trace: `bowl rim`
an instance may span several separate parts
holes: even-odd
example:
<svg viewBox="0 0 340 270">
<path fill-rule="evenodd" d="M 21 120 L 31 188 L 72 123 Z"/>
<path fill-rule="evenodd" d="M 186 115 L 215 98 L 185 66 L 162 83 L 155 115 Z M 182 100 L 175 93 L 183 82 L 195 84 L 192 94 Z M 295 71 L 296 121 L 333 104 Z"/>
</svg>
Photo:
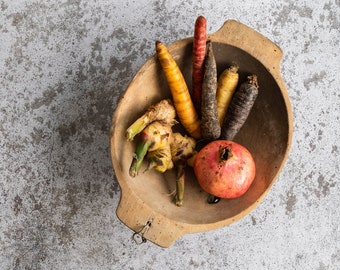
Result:
<svg viewBox="0 0 340 270">
<path fill-rule="evenodd" d="M 288 157 L 291 146 L 293 130 L 293 115 L 289 96 L 280 72 L 280 65 L 283 53 L 281 49 L 271 41 L 256 31 L 241 23 L 234 20 L 227 20 L 218 31 L 207 36 L 211 41 L 231 45 L 244 51 L 257 60 L 263 65 L 272 76 L 280 89 L 286 109 L 288 121 L 288 133 L 286 150 L 281 164 L 269 185 L 256 201 L 243 211 L 228 220 L 224 219 L 216 222 L 204 224 L 192 224 L 170 219 L 166 216 L 157 212 L 148 205 L 143 202 L 125 182 L 120 180 L 124 177 L 119 163 L 116 157 L 114 142 L 115 136 L 115 128 L 120 108 L 124 103 L 124 97 L 128 90 L 140 73 L 144 72 L 149 66 L 155 63 L 156 59 L 155 55 L 148 59 L 136 74 L 124 92 L 114 112 L 111 124 L 110 133 L 110 142 L 111 158 L 117 180 L 121 188 L 121 197 L 116 212 L 117 216 L 123 223 L 137 233 L 142 228 L 150 221 L 154 224 L 162 224 L 158 226 L 153 226 L 142 236 L 161 247 L 169 247 L 176 239 L 185 234 L 189 233 L 202 232 L 226 226 L 242 218 L 254 209 L 262 201 L 276 181 L 284 166 Z M 170 51 L 175 50 L 192 42 L 193 38 L 189 37 L 174 42 L 167 46 Z M 136 211 L 136 205 L 139 205 L 138 215 L 133 215 Z M 253 37 L 251 42 L 245 42 L 249 39 L 249 35 Z M 270 48 L 263 53 L 263 46 Z M 256 40 L 258 41 L 258 45 L 254 46 Z"/>
</svg>

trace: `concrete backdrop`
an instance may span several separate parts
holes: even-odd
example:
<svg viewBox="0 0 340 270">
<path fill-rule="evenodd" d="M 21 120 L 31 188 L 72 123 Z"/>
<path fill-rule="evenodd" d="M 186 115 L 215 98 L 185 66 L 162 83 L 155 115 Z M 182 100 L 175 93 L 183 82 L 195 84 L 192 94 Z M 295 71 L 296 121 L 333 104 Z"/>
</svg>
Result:
<svg viewBox="0 0 340 270">
<path fill-rule="evenodd" d="M 15 1 L 1 0 L 0 5 L 0 269 L 275 269 L 340 269 L 340 238 L 339 131 L 340 83 L 339 30 L 340 0 L 314 1 L 273 0 L 251 1 L 133 1 L 111 0 Z M 236 19 L 266 36 L 281 47 L 284 52 L 281 69 L 292 103 L 295 121 L 293 141 L 290 156 L 279 178 L 263 202 L 245 218 L 227 227 L 213 231 L 183 236 L 169 249 L 163 249 L 149 242 L 138 247 L 131 239 L 132 232 L 117 219 L 115 212 L 120 196 L 120 189 L 115 177 L 109 156 L 109 129 L 111 118 L 121 94 L 139 68 L 154 52 L 154 41 L 158 39 L 169 43 L 192 35 L 194 21 L 198 15 L 204 15 L 208 21 L 208 32 L 215 32 L 228 19 Z"/>
</svg>

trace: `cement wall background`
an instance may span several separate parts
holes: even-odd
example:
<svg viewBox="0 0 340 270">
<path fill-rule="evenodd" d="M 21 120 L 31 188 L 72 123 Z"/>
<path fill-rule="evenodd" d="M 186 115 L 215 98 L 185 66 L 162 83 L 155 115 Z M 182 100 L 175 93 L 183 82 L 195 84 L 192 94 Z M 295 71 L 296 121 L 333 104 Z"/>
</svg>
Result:
<svg viewBox="0 0 340 270">
<path fill-rule="evenodd" d="M 339 131 L 340 83 L 339 30 L 340 4 L 339 0 L 319 1 L 266 0 L 260 1 L 110 1 L 106 0 L 88 1 L 75 0 L 51 1 L 17 1 L 1 0 L 0 5 L 0 269 L 319 269 L 340 269 L 340 238 Z M 111 118 L 121 94 L 140 67 L 154 52 L 154 43 L 156 39 L 169 43 L 192 35 L 194 21 L 198 15 L 204 15 L 208 21 L 208 33 L 216 32 L 227 19 L 235 19 L 253 28 L 277 44 L 284 52 L 281 69 L 291 100 L 294 114 L 294 133 L 290 156 L 279 178 L 262 203 L 246 217 L 227 227 L 204 233 L 185 235 L 170 248 L 163 249 L 148 242 L 137 247 L 131 239 L 132 231 L 117 219 L 115 212 L 120 196 L 120 189 L 114 174 L 109 153 L 109 130 Z"/>
</svg>

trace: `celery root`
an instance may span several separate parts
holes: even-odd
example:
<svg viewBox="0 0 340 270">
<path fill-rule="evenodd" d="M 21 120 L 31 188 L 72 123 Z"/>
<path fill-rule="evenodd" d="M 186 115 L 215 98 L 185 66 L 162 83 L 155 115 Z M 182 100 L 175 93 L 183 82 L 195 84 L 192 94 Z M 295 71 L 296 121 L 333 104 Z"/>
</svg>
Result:
<svg viewBox="0 0 340 270">
<path fill-rule="evenodd" d="M 160 121 L 166 124 L 172 125 L 176 122 L 175 118 L 176 116 L 176 112 L 171 100 L 169 99 L 164 99 L 159 102 L 148 107 L 147 111 L 140 117 L 130 126 L 126 130 L 125 136 L 128 141 L 132 141 L 136 135 L 143 131 L 144 127 L 145 128 L 154 121 Z"/>
<path fill-rule="evenodd" d="M 163 173 L 167 170 L 172 169 L 174 166 L 171 156 L 170 144 L 169 146 L 169 144 L 164 147 L 153 151 L 149 151 L 147 155 L 148 165 L 147 170 L 154 169 L 159 172 Z"/>
<path fill-rule="evenodd" d="M 183 204 L 185 185 L 185 168 L 187 164 L 188 159 L 189 159 L 194 155 L 195 151 L 196 141 L 191 137 L 186 136 L 182 136 L 180 133 L 176 132 L 177 133 L 173 133 L 171 145 L 171 151 L 172 159 L 175 165 L 176 169 L 176 190 L 174 199 L 177 206 L 182 206 Z"/>
<path fill-rule="evenodd" d="M 171 125 L 166 124 L 158 121 L 155 121 L 148 125 L 141 133 L 141 142 L 137 145 L 129 171 L 130 176 L 134 177 L 137 176 L 140 169 L 142 165 L 144 158 L 148 151 L 153 151 L 158 149 L 163 148 L 170 144 L 172 133 Z"/>
</svg>

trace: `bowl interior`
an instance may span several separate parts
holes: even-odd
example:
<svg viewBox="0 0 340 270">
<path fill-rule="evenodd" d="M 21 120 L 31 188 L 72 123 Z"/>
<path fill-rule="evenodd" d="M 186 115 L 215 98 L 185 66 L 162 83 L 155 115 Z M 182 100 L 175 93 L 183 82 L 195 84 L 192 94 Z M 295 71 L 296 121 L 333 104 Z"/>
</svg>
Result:
<svg viewBox="0 0 340 270">
<path fill-rule="evenodd" d="M 171 95 L 162 70 L 155 56 L 147 61 L 132 81 L 122 98 L 116 110 L 113 120 L 113 140 L 111 144 L 113 156 L 117 165 L 114 169 L 119 172 L 118 180 L 122 188 L 122 192 L 129 192 L 140 199 L 143 204 L 147 204 L 150 208 L 172 220 L 192 224 L 207 224 L 227 220 L 231 223 L 237 219 L 239 215 L 251 209 L 253 205 L 258 203 L 262 196 L 270 187 L 283 161 L 288 142 L 288 120 L 287 109 L 281 91 L 275 80 L 265 67 L 256 59 L 244 51 L 228 44 L 214 42 L 213 46 L 219 74 L 233 62 L 239 64 L 240 83 L 244 81 L 249 74 L 257 74 L 259 83 L 259 94 L 254 106 L 246 122 L 234 140 L 245 146 L 253 155 L 256 165 L 256 177 L 252 185 L 246 194 L 236 199 L 223 199 L 217 204 L 211 205 L 206 202 L 207 195 L 200 187 L 195 178 L 192 168 L 188 168 L 186 172 L 184 205 L 180 208 L 174 205 L 171 194 L 175 189 L 175 174 L 174 169 L 163 174 L 152 171 L 141 173 L 135 178 L 130 177 L 128 172 L 137 142 L 126 142 L 124 135 L 126 129 L 132 123 L 145 111 L 148 106 L 164 98 L 170 98 Z M 188 39 L 171 47 L 170 51 L 177 62 L 187 82 L 189 89 L 191 89 L 192 40 Z"/>
</svg>

